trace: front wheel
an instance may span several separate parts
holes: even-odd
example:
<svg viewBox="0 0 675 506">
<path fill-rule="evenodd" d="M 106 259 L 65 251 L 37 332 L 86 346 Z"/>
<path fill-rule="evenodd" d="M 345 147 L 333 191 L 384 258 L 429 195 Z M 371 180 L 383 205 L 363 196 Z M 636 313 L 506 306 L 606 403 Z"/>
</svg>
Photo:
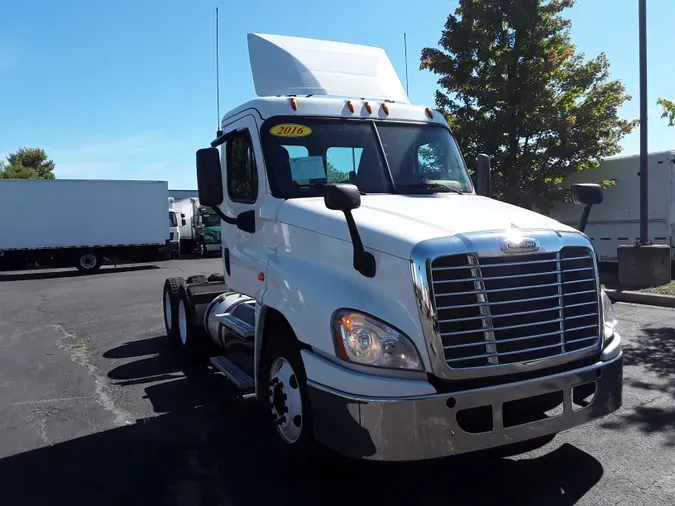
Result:
<svg viewBox="0 0 675 506">
<path fill-rule="evenodd" d="M 271 438 L 279 451 L 292 458 L 304 458 L 313 455 L 317 448 L 312 432 L 311 410 L 307 393 L 307 379 L 300 353 L 299 344 L 289 329 L 282 328 L 274 335 L 269 337 L 268 344 L 264 347 L 260 373 L 261 399 L 266 410 L 266 421 Z"/>
</svg>

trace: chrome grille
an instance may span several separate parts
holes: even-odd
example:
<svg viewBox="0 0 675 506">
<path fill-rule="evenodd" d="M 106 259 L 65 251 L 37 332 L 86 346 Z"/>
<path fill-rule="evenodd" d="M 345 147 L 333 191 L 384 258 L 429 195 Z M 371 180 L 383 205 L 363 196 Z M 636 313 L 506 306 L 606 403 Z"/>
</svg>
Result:
<svg viewBox="0 0 675 506">
<path fill-rule="evenodd" d="M 596 272 L 592 253 L 587 247 L 563 247 L 558 253 L 541 253 L 522 255 L 490 257 L 480 257 L 475 254 L 462 254 L 439 257 L 432 262 L 431 269 L 435 307 L 446 360 L 451 369 L 461 369 L 523 363 L 561 355 L 594 347 L 599 344 L 600 328 Z"/>
</svg>

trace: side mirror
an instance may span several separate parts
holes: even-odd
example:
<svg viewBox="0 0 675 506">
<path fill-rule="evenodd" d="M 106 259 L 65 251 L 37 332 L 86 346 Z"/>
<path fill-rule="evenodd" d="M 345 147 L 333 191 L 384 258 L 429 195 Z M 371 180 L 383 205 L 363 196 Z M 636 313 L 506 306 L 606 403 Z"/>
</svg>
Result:
<svg viewBox="0 0 675 506">
<path fill-rule="evenodd" d="M 599 184 L 589 183 L 573 183 L 571 187 L 573 202 L 576 204 L 582 204 L 587 206 L 591 206 L 603 203 L 603 189 Z"/>
<path fill-rule="evenodd" d="M 357 186 L 350 184 L 331 184 L 324 186 L 325 190 L 324 201 L 327 208 L 332 210 L 349 211 L 360 207 L 361 203 L 360 193 Z"/>
<path fill-rule="evenodd" d="M 351 211 L 360 207 L 361 203 L 361 198 L 359 190 L 357 186 L 350 184 L 328 184 L 323 186 L 325 191 L 324 197 L 324 201 L 327 208 L 333 210 L 342 211 L 345 217 L 353 246 L 353 268 L 366 277 L 374 278 L 376 271 L 376 265 L 374 256 L 369 252 L 365 251 L 364 246 Z"/>
<path fill-rule="evenodd" d="M 491 167 L 489 154 L 479 154 L 476 159 L 475 174 L 476 193 L 481 196 L 490 197 L 491 193 Z"/>
<path fill-rule="evenodd" d="M 591 183 L 573 183 L 571 187 L 573 203 L 577 204 L 581 204 L 585 206 L 577 228 L 582 232 L 584 232 L 588 222 L 592 205 L 602 204 L 604 197 L 602 188 L 599 184 Z"/>
<path fill-rule="evenodd" d="M 209 207 L 214 207 L 221 204 L 223 200 L 222 175 L 219 153 L 217 148 L 210 147 L 210 148 L 199 149 L 196 153 L 196 158 L 198 189 L 199 199 L 201 205 Z"/>
</svg>

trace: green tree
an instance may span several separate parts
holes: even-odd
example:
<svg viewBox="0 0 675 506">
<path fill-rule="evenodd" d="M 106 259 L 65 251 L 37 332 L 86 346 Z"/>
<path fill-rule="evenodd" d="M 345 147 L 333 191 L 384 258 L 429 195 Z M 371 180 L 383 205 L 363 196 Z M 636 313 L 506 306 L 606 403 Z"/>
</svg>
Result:
<svg viewBox="0 0 675 506">
<path fill-rule="evenodd" d="M 619 119 L 618 110 L 630 97 L 621 81 L 609 79 L 609 61 L 603 53 L 587 62 L 571 42 L 570 21 L 561 16 L 561 12 L 574 5 L 575 0 L 460 0 L 458 8 L 448 17 L 438 48 L 424 48 L 421 57 L 421 67 L 438 75 L 439 90 L 435 93 L 436 105 L 445 115 L 458 138 L 468 162 L 474 160 L 479 152 L 492 155 L 494 196 L 509 202 L 542 211 L 548 210 L 554 201 L 566 199 L 569 189 L 562 187 L 563 177 L 575 171 L 597 167 L 599 159 L 621 152 L 619 141 L 635 127 L 638 122 Z"/>
<path fill-rule="evenodd" d="M 330 161 L 326 161 L 326 175 L 328 183 L 340 183 L 349 182 L 349 174 L 336 168 L 334 164 Z"/>
<path fill-rule="evenodd" d="M 657 102 L 658 105 L 662 106 L 663 112 L 660 118 L 667 118 L 670 126 L 675 126 L 675 102 L 661 98 L 659 98 Z"/>
<path fill-rule="evenodd" d="M 22 147 L 11 153 L 7 156 L 5 164 L 0 164 L 0 178 L 41 179 L 55 179 L 53 171 L 55 167 L 53 160 L 49 159 L 43 148 L 30 148 Z"/>
</svg>

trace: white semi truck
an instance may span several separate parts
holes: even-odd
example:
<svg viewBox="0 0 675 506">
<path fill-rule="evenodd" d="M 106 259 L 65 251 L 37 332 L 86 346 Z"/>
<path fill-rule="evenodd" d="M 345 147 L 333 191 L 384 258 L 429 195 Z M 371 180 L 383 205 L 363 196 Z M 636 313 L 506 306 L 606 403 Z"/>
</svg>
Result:
<svg viewBox="0 0 675 506">
<path fill-rule="evenodd" d="M 210 207 L 222 218 L 223 274 L 167 279 L 162 293 L 166 331 L 184 356 L 207 360 L 244 394 L 255 397 L 265 408 L 269 431 L 280 451 L 302 456 L 319 444 L 353 458 L 387 461 L 417 460 L 491 449 L 516 453 L 545 444 L 555 434 L 616 411 L 622 404 L 622 349 L 611 305 L 599 284 L 595 253 L 587 236 L 576 228 L 489 198 L 489 157 L 481 155 L 476 164 L 476 192 L 452 132 L 441 114 L 427 107 L 411 105 L 385 52 L 378 48 L 290 37 L 249 34 L 249 54 L 257 98 L 225 114 L 215 140 L 196 154 L 200 204 Z M 603 199 L 599 185 L 575 185 L 575 199 L 589 208 Z"/>
<path fill-rule="evenodd" d="M 635 244 L 640 235 L 640 166 L 639 155 L 613 157 L 602 160 L 598 169 L 572 173 L 566 180 L 567 184 L 578 183 L 597 183 L 603 181 L 611 181 L 612 185 L 605 190 L 603 202 L 594 208 L 593 219 L 589 220 L 586 232 L 594 245 L 599 262 L 614 264 L 618 262 L 618 246 Z M 650 153 L 648 157 L 649 231 L 649 239 L 655 244 L 662 244 L 671 246 L 671 260 L 675 263 L 675 150 Z M 574 203 L 556 203 L 549 215 L 553 218 L 567 224 L 578 222 L 581 211 Z"/>
<path fill-rule="evenodd" d="M 148 261 L 155 260 L 169 248 L 169 219 L 167 219 L 168 183 L 164 181 L 87 180 L 67 179 L 46 180 L 9 179 L 0 181 L 0 215 L 2 219 L 0 230 L 0 268 L 13 269 L 32 265 L 74 267 L 83 272 L 94 272 L 100 268 L 103 258 Z"/>
<path fill-rule="evenodd" d="M 179 219 L 174 204 L 174 198 L 169 196 L 169 238 L 170 254 L 173 259 L 179 257 L 180 251 L 180 230 Z"/>
</svg>

